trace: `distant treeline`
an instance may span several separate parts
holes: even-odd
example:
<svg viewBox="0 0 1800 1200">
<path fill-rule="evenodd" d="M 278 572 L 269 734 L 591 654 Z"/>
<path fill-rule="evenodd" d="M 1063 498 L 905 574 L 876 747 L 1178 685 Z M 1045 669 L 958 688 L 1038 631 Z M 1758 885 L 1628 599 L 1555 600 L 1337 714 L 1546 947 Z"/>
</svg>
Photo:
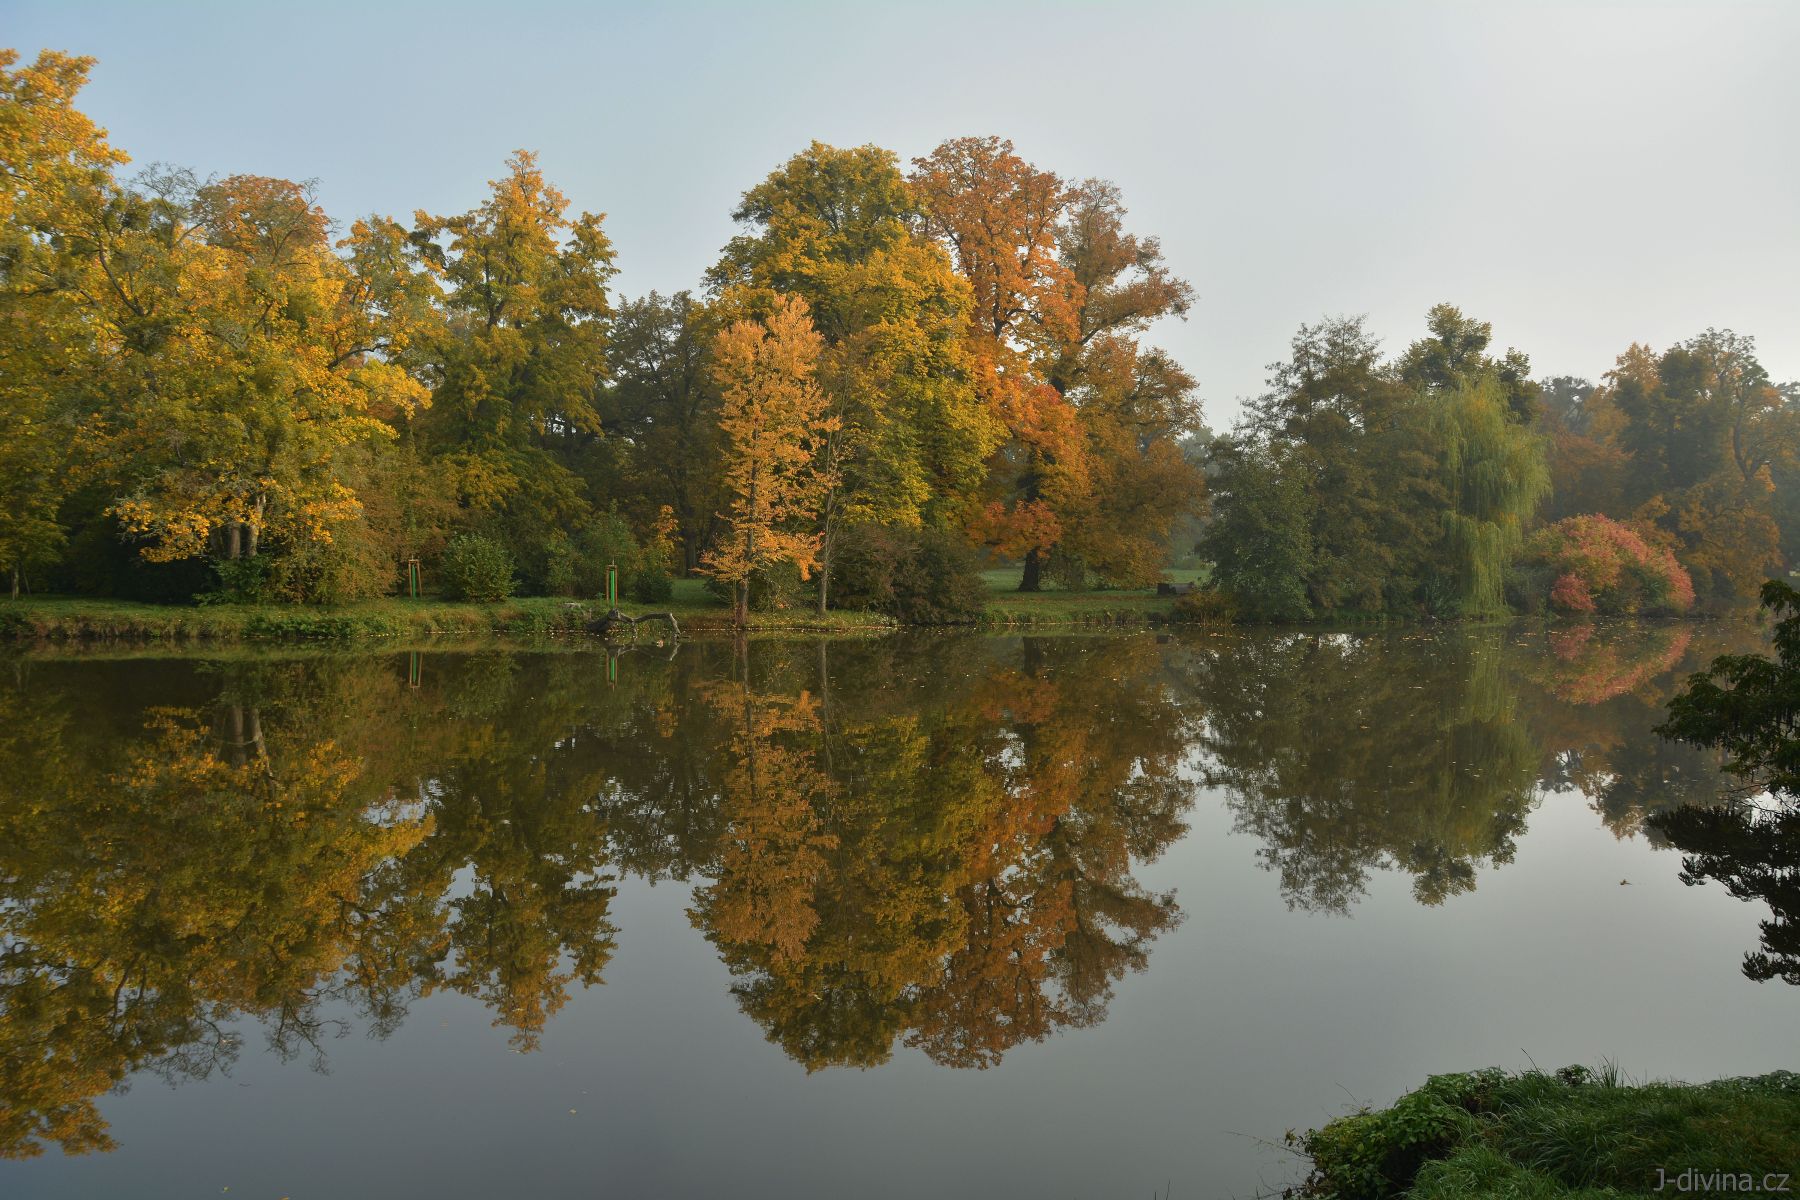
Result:
<svg viewBox="0 0 1800 1200">
<path fill-rule="evenodd" d="M 1154 321 L 1187 313 L 1193 290 L 1165 265 L 1157 239 L 1128 232 L 1118 188 L 1037 169 L 998 137 L 953 139 L 904 168 L 892 151 L 811 144 L 742 196 L 734 236 L 695 294 L 614 296 L 615 253 L 598 215 L 577 214 L 522 150 L 472 212 L 332 223 L 305 184 L 244 174 L 208 180 L 159 166 L 124 177 L 125 158 L 73 104 L 92 61 L 45 51 L 32 66 L 0 51 L 0 565 L 14 587 L 93 595 L 333 602 L 402 591 L 415 561 L 428 588 L 481 599 L 521 592 L 594 596 L 617 563 L 627 595 L 655 601 L 677 574 L 705 574 L 738 603 L 840 605 L 948 620 L 979 607 L 982 554 L 1020 563 L 1021 586 L 1149 586 L 1183 554 L 1214 563 L 1214 585 L 1189 606 L 1261 620 L 1346 613 L 1469 614 L 1516 606 L 1632 611 L 1736 600 L 1784 561 L 1782 484 L 1794 469 L 1793 389 L 1772 388 L 1745 339 L 1712 332 L 1659 356 L 1635 346 L 1600 388 L 1567 379 L 1533 382 L 1525 355 L 1488 356 L 1489 327 L 1440 305 L 1425 337 L 1390 364 L 1355 320 L 1304 328 L 1245 423 L 1219 440 L 1204 431 L 1193 377 L 1144 338 Z M 1548 519 L 1585 518 L 1532 535 Z"/>
<path fill-rule="evenodd" d="M 1359 319 L 1337 319 L 1299 330 L 1289 359 L 1271 367 L 1270 384 L 1233 434 L 1215 441 L 1208 457 L 1213 519 L 1201 542 L 1215 566 L 1216 599 L 1251 617 L 1277 620 L 1348 614 L 1480 615 L 1504 611 L 1675 612 L 1752 603 L 1762 580 L 1791 561 L 1800 539 L 1800 384 L 1773 385 L 1748 338 L 1712 329 L 1661 353 L 1633 344 L 1599 385 L 1568 376 L 1533 382 L 1524 354 L 1488 355 L 1491 327 L 1442 304 L 1428 314 L 1428 335 L 1388 362 Z"/>
</svg>

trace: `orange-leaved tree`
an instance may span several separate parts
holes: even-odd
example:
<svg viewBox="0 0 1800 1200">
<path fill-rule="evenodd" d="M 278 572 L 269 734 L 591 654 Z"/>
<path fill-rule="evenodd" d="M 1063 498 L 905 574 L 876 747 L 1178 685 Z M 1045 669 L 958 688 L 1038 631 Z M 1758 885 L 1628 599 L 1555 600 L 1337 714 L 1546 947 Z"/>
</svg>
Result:
<svg viewBox="0 0 1800 1200">
<path fill-rule="evenodd" d="M 740 626 L 747 620 L 749 582 L 752 574 L 781 562 L 793 562 L 806 579 L 817 564 L 820 537 L 815 526 L 820 500 L 833 486 L 830 469 L 819 462 L 820 446 L 839 427 L 815 378 L 822 342 L 803 299 L 778 296 L 766 321 L 737 321 L 719 333 L 714 346 L 714 372 L 722 397 L 720 427 L 723 438 L 725 491 L 730 498 L 722 539 L 702 556 L 701 571 L 734 588 L 734 618 Z"/>
<path fill-rule="evenodd" d="M 1059 228 L 1070 200 L 1070 190 L 1054 173 L 1041 171 L 1018 156 L 1010 142 L 990 137 L 954 139 L 939 146 L 929 157 L 916 160 L 913 181 L 925 205 L 929 225 L 945 241 L 974 294 L 969 343 L 975 386 L 1009 434 L 989 477 L 995 495 L 976 524 L 978 534 L 1004 552 L 1024 556 L 1023 590 L 1037 590 L 1045 552 L 1062 537 L 1058 512 L 1079 503 L 1091 489 L 1083 436 L 1073 404 L 1051 384 L 1048 373 L 1061 348 L 1078 339 L 1081 285 L 1059 251 Z"/>
</svg>

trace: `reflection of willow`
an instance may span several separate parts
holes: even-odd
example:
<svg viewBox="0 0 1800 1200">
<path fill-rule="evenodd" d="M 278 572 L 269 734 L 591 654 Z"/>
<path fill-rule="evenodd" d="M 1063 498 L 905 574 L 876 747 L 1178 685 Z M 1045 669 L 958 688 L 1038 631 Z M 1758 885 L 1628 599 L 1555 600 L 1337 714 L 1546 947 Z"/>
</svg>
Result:
<svg viewBox="0 0 1800 1200">
<path fill-rule="evenodd" d="M 996 666 L 977 687 L 942 704 L 891 714 L 843 694 L 754 690 L 746 680 L 712 689 L 708 697 L 733 730 L 722 780 L 726 825 L 713 884 L 698 891 L 692 914 L 741 980 L 735 989 L 743 1006 L 789 1054 L 808 1067 L 880 1064 L 902 1039 L 943 1063 L 985 1067 L 1014 1045 L 1101 1017 L 1114 980 L 1145 964 L 1149 940 L 1179 919 L 1171 896 L 1146 894 L 1130 877 L 1132 860 L 1153 858 L 1183 830 L 1179 817 L 1191 800 L 1173 774 L 1183 733 L 1179 715 L 1150 676 L 1137 645 L 1110 645 L 1106 659 L 1072 643 L 1023 646 L 1020 666 Z M 993 643 L 972 642 L 956 649 L 979 654 Z"/>
<path fill-rule="evenodd" d="M 1649 818 L 1649 825 L 1683 853 L 1682 880 L 1691 885 L 1711 880 L 1721 883 L 1732 896 L 1745 900 L 1761 900 L 1769 906 L 1770 917 L 1760 923 L 1762 949 L 1746 953 L 1742 972 L 1751 980 L 1766 981 L 1777 978 L 1800 987 L 1800 807 L 1765 797 L 1761 802 L 1746 801 L 1714 807 L 1686 807 L 1658 813 Z"/>
<path fill-rule="evenodd" d="M 1290 906 L 1343 913 L 1365 891 L 1370 870 L 1391 866 L 1414 875 L 1414 895 L 1428 905 L 1472 888 L 1479 864 L 1509 862 L 1534 797 L 1536 753 L 1515 715 L 1500 665 L 1499 635 L 1491 630 L 1397 637 L 1301 634 L 1245 637 L 1196 644 L 1187 673 L 1207 716 L 1203 741 L 1212 758 L 1208 781 L 1227 790 L 1237 829 L 1261 838 L 1263 865 L 1277 872 Z"/>
</svg>

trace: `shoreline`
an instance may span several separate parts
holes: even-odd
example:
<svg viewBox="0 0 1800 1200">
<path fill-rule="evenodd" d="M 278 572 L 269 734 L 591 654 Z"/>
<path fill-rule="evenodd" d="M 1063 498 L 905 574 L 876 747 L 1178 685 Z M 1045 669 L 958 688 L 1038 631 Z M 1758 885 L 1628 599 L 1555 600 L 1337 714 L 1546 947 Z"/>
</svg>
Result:
<svg viewBox="0 0 1800 1200">
<path fill-rule="evenodd" d="M 0 599 L 0 645 L 82 644 L 190 645 L 431 642 L 443 639 L 583 637 L 604 641 L 584 627 L 605 611 L 603 603 L 555 597 L 527 597 L 496 603 L 388 598 L 337 606 L 263 605 L 173 605 L 72 597 L 23 597 L 17 600 Z M 1613 620 L 1554 621 L 1531 615 L 1493 616 L 1452 621 L 1348 620 L 1272 625 L 1213 622 L 1183 618 L 1169 598 L 1148 592 L 995 593 L 980 619 L 966 623 L 904 624 L 882 613 L 834 609 L 823 617 L 809 610 L 752 613 L 749 624 L 739 630 L 723 606 L 682 602 L 632 607 L 636 612 L 671 611 L 680 623 L 682 638 L 785 635 L 880 636 L 905 631 L 972 632 L 1181 628 L 1213 631 L 1266 629 L 1344 633 L 1479 626 L 1525 626 L 1546 631 L 1617 623 Z M 1719 613 L 1670 618 L 1618 618 L 1631 624 L 1685 624 L 1729 618 Z"/>
<path fill-rule="evenodd" d="M 65 597 L 26 597 L 0 601 L 0 644 L 60 643 L 219 644 L 285 642 L 380 642 L 492 636 L 533 638 L 577 635 L 603 641 L 584 627 L 605 612 L 604 604 L 557 597 L 527 597 L 495 603 L 386 598 L 339 606 L 265 605 L 158 605 L 144 602 Z M 714 605 L 674 604 L 631 606 L 631 612 L 671 611 L 680 623 L 682 635 L 711 637 L 756 634 L 880 635 L 906 629 L 977 630 L 1077 627 L 1145 628 L 1175 623 L 1172 601 L 1142 593 L 1046 594 L 991 601 L 982 619 L 965 624 L 909 627 L 881 613 L 836 609 L 822 617 L 810 610 L 752 614 L 742 630 L 731 623 L 728 609 Z"/>
</svg>

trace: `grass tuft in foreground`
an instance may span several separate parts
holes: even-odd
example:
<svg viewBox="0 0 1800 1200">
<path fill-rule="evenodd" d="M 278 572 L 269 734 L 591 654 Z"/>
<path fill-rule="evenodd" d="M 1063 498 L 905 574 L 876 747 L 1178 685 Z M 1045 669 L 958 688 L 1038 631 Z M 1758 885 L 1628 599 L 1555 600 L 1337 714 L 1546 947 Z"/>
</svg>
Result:
<svg viewBox="0 0 1800 1200">
<path fill-rule="evenodd" d="M 1437 1076 L 1385 1109 L 1354 1112 L 1304 1134 L 1288 1134 L 1288 1144 L 1313 1163 L 1307 1182 L 1290 1195 L 1343 1200 L 1501 1198 L 1521 1200 L 1652 1195 L 1717 1195 L 1773 1190 L 1785 1174 L 1789 1191 L 1800 1191 L 1800 1075 L 1789 1072 L 1703 1084 L 1630 1083 L 1609 1067 L 1598 1074 L 1576 1066 L 1554 1073 L 1489 1070 Z"/>
</svg>

